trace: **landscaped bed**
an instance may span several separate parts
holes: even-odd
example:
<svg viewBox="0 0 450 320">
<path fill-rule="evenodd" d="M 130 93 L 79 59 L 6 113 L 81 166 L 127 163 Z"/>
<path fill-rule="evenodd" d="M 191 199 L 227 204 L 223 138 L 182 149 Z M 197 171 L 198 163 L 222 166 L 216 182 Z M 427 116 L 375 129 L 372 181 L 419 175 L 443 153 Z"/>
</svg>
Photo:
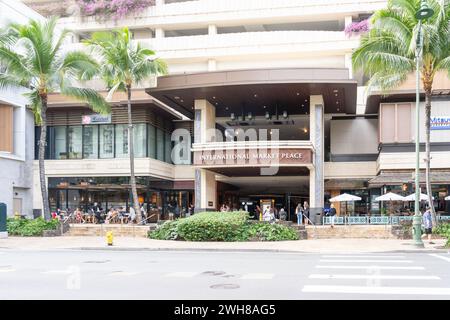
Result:
<svg viewBox="0 0 450 320">
<path fill-rule="evenodd" d="M 447 241 L 445 246 L 450 248 L 450 223 L 441 223 L 435 228 L 434 232 L 438 234 L 447 238 Z"/>
<path fill-rule="evenodd" d="M 59 224 L 59 222 L 56 218 L 49 221 L 44 220 L 43 218 L 31 219 L 25 219 L 7 218 L 7 230 L 9 235 L 24 236 L 44 236 L 44 231 L 51 230 L 56 230 Z"/>
<path fill-rule="evenodd" d="M 203 241 L 225 241 L 229 242 L 238 241 L 271 241 L 298 240 L 299 236 L 295 229 L 280 224 L 262 223 L 256 223 L 249 220 L 248 212 L 206 212 L 198 213 L 190 217 L 166 222 L 153 231 L 149 231 L 149 238 L 153 239 L 166 240 Z"/>
</svg>

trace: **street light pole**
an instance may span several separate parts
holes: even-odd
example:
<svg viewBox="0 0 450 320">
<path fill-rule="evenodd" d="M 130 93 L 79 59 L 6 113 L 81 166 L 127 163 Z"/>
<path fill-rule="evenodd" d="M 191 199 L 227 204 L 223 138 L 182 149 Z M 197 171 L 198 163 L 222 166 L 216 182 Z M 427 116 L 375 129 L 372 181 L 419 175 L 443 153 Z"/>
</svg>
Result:
<svg viewBox="0 0 450 320">
<path fill-rule="evenodd" d="M 414 244 L 419 247 L 423 247 L 424 245 L 421 236 L 421 230 L 422 218 L 419 210 L 420 202 L 420 181 L 419 177 L 420 171 L 420 109 L 420 69 L 422 56 L 423 44 L 422 21 L 433 16 L 434 12 L 427 4 L 425 0 L 422 0 L 420 8 L 415 17 L 419 20 L 416 44 L 416 56 L 415 54 L 416 62 L 416 130 L 415 147 L 416 157 L 415 180 L 415 214 L 413 220 L 413 228 Z"/>
</svg>

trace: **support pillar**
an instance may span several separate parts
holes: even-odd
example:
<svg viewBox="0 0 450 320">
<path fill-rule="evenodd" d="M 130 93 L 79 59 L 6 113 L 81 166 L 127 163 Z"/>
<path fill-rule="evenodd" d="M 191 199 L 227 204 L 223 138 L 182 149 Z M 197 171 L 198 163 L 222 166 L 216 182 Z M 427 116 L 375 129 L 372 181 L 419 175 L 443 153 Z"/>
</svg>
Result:
<svg viewBox="0 0 450 320">
<path fill-rule="evenodd" d="M 314 147 L 313 166 L 310 170 L 310 219 L 316 224 L 321 223 L 321 218 L 324 206 L 324 103 L 322 95 L 314 95 L 310 97 L 310 140 Z"/>
<path fill-rule="evenodd" d="M 217 206 L 217 184 L 215 178 L 215 173 L 205 169 L 195 169 L 195 212 L 212 211 L 216 210 Z M 216 121 L 215 108 L 208 100 L 194 100 L 194 107 L 195 111 L 194 118 L 194 143 L 207 143 L 215 140 L 215 129 Z"/>
<path fill-rule="evenodd" d="M 156 28 L 155 31 L 155 38 L 164 38 L 165 36 L 165 34 L 164 29 L 160 28 Z"/>
</svg>

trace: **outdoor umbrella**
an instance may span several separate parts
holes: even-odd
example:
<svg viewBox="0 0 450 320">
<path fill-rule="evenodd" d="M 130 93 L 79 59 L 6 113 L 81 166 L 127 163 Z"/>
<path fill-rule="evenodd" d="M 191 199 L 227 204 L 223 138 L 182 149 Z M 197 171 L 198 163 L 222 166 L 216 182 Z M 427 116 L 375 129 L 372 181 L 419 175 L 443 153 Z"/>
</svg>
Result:
<svg viewBox="0 0 450 320">
<path fill-rule="evenodd" d="M 415 201 L 415 193 L 412 194 L 405 197 L 404 198 L 405 200 L 403 201 Z M 421 193 L 419 198 L 421 202 L 422 201 L 427 201 L 428 199 L 428 195 Z M 434 200 L 434 197 L 431 198 Z"/>
<path fill-rule="evenodd" d="M 446 201 L 450 201 L 450 196 L 448 196 L 446 197 L 445 198 Z"/>
<path fill-rule="evenodd" d="M 375 201 L 388 201 L 390 202 L 391 212 L 392 210 L 392 201 L 406 201 L 405 198 L 405 197 L 399 195 L 391 192 L 388 193 L 383 195 L 376 198 L 375 197 Z"/>
<path fill-rule="evenodd" d="M 360 201 L 361 199 L 361 197 L 356 196 L 349 194 L 345 193 L 338 196 L 329 199 L 331 200 L 328 201 L 333 202 L 345 202 L 346 206 L 346 208 L 345 217 L 347 214 L 347 202 L 350 201 Z"/>
</svg>

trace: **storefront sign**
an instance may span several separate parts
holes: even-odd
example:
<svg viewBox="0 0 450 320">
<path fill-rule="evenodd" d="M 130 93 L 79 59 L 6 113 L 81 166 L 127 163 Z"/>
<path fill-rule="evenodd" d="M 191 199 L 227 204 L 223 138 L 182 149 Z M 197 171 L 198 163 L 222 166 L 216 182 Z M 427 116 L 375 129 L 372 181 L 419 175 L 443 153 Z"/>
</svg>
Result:
<svg viewBox="0 0 450 320">
<path fill-rule="evenodd" d="M 242 165 L 246 166 L 259 165 L 290 164 L 310 164 L 312 160 L 312 151 L 309 149 L 263 149 L 265 150 L 252 149 L 248 150 L 226 150 L 196 151 L 194 154 L 194 165 L 225 165 L 223 166 L 231 165 Z"/>
<path fill-rule="evenodd" d="M 437 117 L 432 117 L 431 120 L 431 125 L 430 129 L 433 130 L 450 130 L 450 117 L 443 117 L 439 116 Z"/>
<path fill-rule="evenodd" d="M 111 122 L 111 114 L 105 115 L 97 114 L 94 114 L 90 115 L 83 115 L 82 118 L 82 124 L 86 124 L 84 125 L 91 124 L 110 124 Z"/>
</svg>

